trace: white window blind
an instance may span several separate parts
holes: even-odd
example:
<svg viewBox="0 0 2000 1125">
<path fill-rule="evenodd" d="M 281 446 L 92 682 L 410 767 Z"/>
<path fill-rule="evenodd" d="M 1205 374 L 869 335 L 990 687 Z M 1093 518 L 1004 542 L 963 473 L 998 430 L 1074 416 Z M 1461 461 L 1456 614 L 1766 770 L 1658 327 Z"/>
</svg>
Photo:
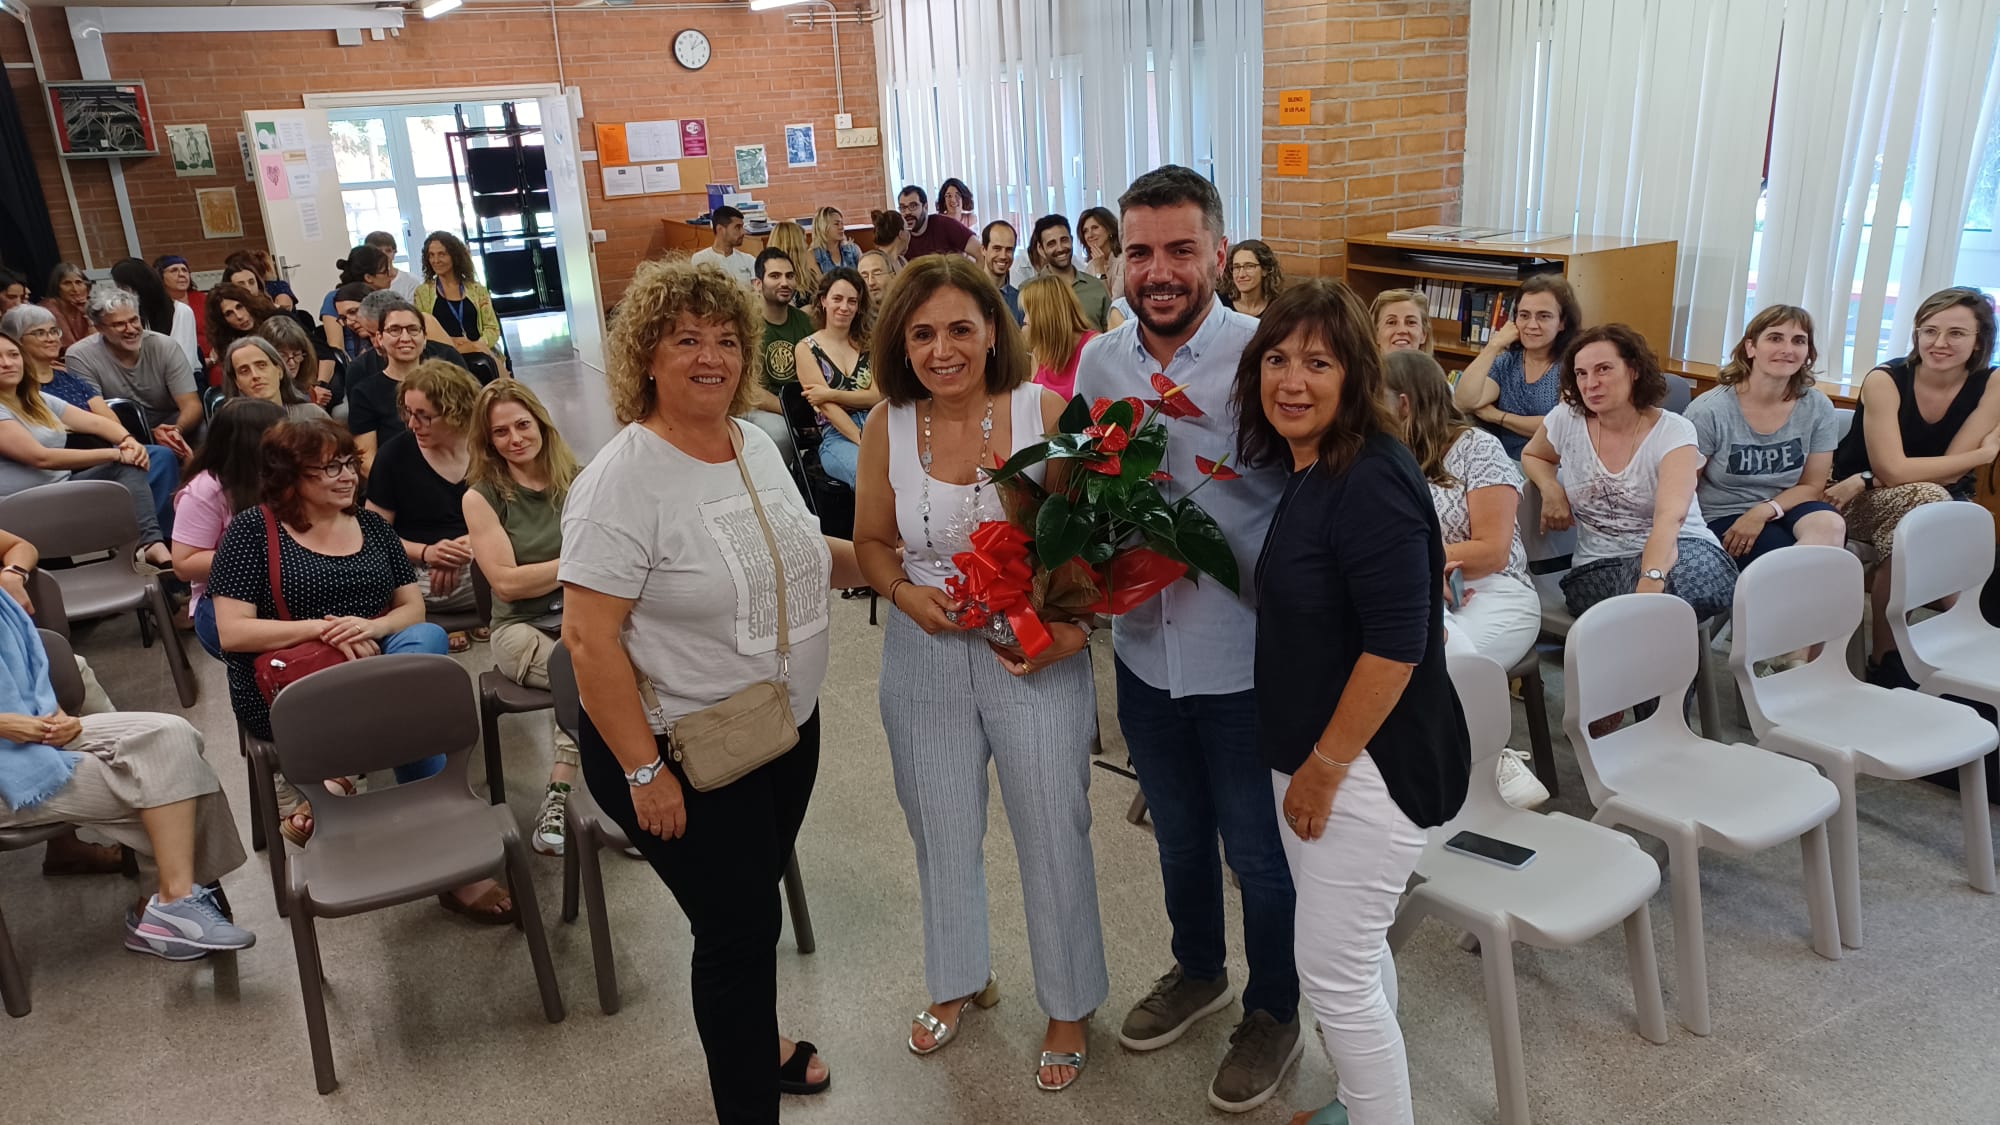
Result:
<svg viewBox="0 0 2000 1125">
<path fill-rule="evenodd" d="M 979 219 L 1008 218 L 1022 224 L 1051 211 L 1073 216 L 1091 205 L 1111 206 L 1134 177 L 1163 163 L 1182 163 L 1212 178 L 1223 198 L 1232 239 L 1255 233 L 1261 221 L 1263 4 L 1256 0 L 881 0 L 884 17 L 876 26 L 885 172 L 891 193 L 911 182 L 934 194 L 945 177 L 957 176 L 973 187 Z"/>
<path fill-rule="evenodd" d="M 1661 350 L 1701 361 L 1722 358 L 1755 308 L 1779 302 L 1803 305 L 1816 314 L 1820 351 L 1837 381 L 1907 349 L 1911 312 L 1924 295 L 1956 282 L 2000 292 L 2000 236 L 1994 231 L 2000 181 L 1995 44 L 2000 37 L 2000 0 L 1493 0 L 1473 7 L 1464 212 L 1467 221 L 1567 233 L 1676 238 L 1680 243 L 1674 337 Z"/>
</svg>

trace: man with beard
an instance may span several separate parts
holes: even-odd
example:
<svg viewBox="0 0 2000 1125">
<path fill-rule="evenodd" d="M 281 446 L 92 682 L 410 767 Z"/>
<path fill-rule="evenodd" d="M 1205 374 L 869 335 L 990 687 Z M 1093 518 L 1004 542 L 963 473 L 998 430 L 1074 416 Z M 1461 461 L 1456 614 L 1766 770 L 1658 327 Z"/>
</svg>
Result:
<svg viewBox="0 0 2000 1125">
<path fill-rule="evenodd" d="M 198 435 L 204 415 L 192 368 L 184 351 L 167 335 L 145 328 L 136 294 L 106 280 L 91 287 L 86 312 L 97 333 L 69 348 L 66 368 L 106 398 L 128 398 L 140 404 L 152 426 L 153 442 L 173 450 L 183 461 L 191 455 L 185 435 Z"/>
<path fill-rule="evenodd" d="M 1020 306 L 1019 289 L 1010 281 L 1015 261 L 1018 236 L 1014 226 L 1003 220 L 996 220 L 987 224 L 981 234 L 981 263 L 999 290 L 1005 303 L 1019 325 L 1024 323 L 1024 315 Z"/>
<path fill-rule="evenodd" d="M 1087 319 L 1093 328 L 1101 330 L 1118 326 L 1121 321 L 1111 319 L 1111 296 L 1101 279 L 1074 268 L 1072 232 L 1067 218 L 1059 214 L 1050 214 L 1036 221 L 1030 242 L 1035 260 L 1042 273 L 1058 276 L 1070 283 Z"/>
<path fill-rule="evenodd" d="M 1118 716 L 1156 830 L 1175 964 L 1128 1014 L 1118 1037 L 1129 1050 L 1149 1051 L 1170 1045 L 1198 1020 L 1228 1006 L 1232 997 L 1225 964 L 1223 888 L 1216 838 L 1241 887 L 1247 969 L 1242 1016 L 1208 1093 L 1213 1106 L 1240 1113 L 1265 1102 L 1302 1051 L 1293 945 L 1295 897 L 1274 808 L 1271 775 L 1260 755 L 1253 683 L 1255 620 L 1250 581 L 1265 532 L 1288 479 L 1283 469 L 1238 467 L 1199 498 L 1235 552 L 1243 591 L 1236 595 L 1214 581 L 1178 581 L 1155 598 L 1113 620 Z M 1259 322 L 1222 306 L 1214 294 L 1227 253 L 1219 194 L 1198 172 L 1171 164 L 1138 177 L 1119 201 L 1126 256 L 1125 288 L 1136 318 L 1085 345 L 1075 387 L 1085 400 L 1132 397 L 1169 401 L 1165 495 L 1170 502 L 1202 483 L 1201 459 L 1222 463 L 1236 450 L 1237 414 L 1231 396 L 1240 358 Z M 1053 269 L 1069 269 L 1070 241 L 1066 222 L 1055 239 L 1046 219 L 1036 225 L 1036 242 Z"/>
<path fill-rule="evenodd" d="M 923 188 L 909 184 L 898 195 L 898 206 L 909 233 L 906 256 L 909 261 L 929 254 L 944 253 L 958 253 L 977 260 L 981 257 L 980 238 L 961 223 L 944 215 L 931 213 L 927 208 L 928 198 Z"/>
<path fill-rule="evenodd" d="M 760 299 L 759 304 L 764 323 L 761 343 L 760 382 L 755 408 L 782 415 L 784 411 L 778 396 L 784 385 L 797 383 L 795 347 L 797 342 L 814 333 L 812 318 L 793 303 L 796 292 L 796 267 L 791 258 L 782 250 L 768 248 L 756 255 L 754 289 Z"/>
</svg>

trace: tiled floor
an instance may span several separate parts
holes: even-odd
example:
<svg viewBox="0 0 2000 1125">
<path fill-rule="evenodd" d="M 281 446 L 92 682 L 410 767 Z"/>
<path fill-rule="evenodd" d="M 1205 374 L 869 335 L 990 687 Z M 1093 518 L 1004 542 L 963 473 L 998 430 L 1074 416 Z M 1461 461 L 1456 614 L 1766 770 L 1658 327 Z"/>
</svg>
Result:
<svg viewBox="0 0 2000 1125">
<path fill-rule="evenodd" d="M 133 889 L 117 877 L 43 880 L 31 853 L 0 856 L 0 900 L 34 984 L 36 1009 L 27 1019 L 0 1021 L 0 1122 L 111 1122 L 162 1116 L 226 1122 L 708 1121 L 702 1061 L 688 1011 L 686 924 L 647 867 L 615 858 L 606 871 L 624 991 L 624 1011 L 606 1018 L 596 1005 L 586 929 L 556 924 L 560 863 L 541 860 L 535 874 L 570 1015 L 557 1027 L 542 1021 L 523 941 L 514 931 L 477 928 L 424 903 L 321 925 L 340 1090 L 314 1094 L 289 933 L 275 916 L 261 856 L 227 881 L 240 920 L 260 933 L 260 945 L 238 956 L 174 965 L 123 951 L 118 918 Z M 1787 846 L 1749 859 L 1703 856 L 1715 1032 L 1703 1040 L 1675 1026 L 1661 1047 L 1638 1037 L 1617 932 L 1565 952 L 1516 949 L 1533 1112 L 1542 1123 L 2000 1122 L 2000 1076 L 1992 1027 L 2000 1005 L 2000 905 L 1964 884 L 1955 797 L 1918 784 L 1864 783 L 1861 819 L 1868 946 L 1829 963 L 1810 952 L 1797 851 Z M 1114 995 L 1094 1026 L 1091 1063 L 1075 1089 L 1057 1096 L 1035 1090 L 1031 1071 L 1044 1020 L 1033 1004 L 1017 875 L 1004 814 L 994 808 L 988 849 L 995 956 L 1004 1002 L 967 1018 L 965 1038 L 934 1058 L 915 1059 L 902 1047 L 909 1015 L 924 1003 L 912 845 L 894 798 L 875 698 L 881 631 L 868 625 L 866 603 L 834 601 L 834 667 L 823 694 L 824 766 L 799 848 L 820 949 L 802 958 L 785 937 L 779 959 L 783 1027 L 818 1041 L 836 1076 L 828 1095 L 786 1101 L 789 1120 L 828 1122 L 1188 1122 L 1221 1120 L 1202 1095 L 1230 1028 L 1215 1018 L 1158 1055 L 1129 1055 L 1113 1039 L 1124 1010 L 1167 965 L 1167 933 L 1151 831 L 1123 820 L 1133 783 L 1105 771 L 1094 775 L 1095 842 Z M 1496 1121 L 1479 961 L 1434 924 L 1421 930 L 1400 957 L 1402 1016 L 1422 1123 Z M 130 619 L 83 626 L 77 640 L 117 702 L 130 710 L 175 706 L 159 650 L 140 650 Z M 612 428 L 596 375 L 516 350 L 521 375 L 547 391 L 552 412 L 587 452 Z M 203 695 L 193 714 L 247 834 L 247 802 L 220 667 L 195 652 Z M 533 815 L 530 784 L 547 763 L 547 718 L 503 719 L 516 816 Z M 1271 1104 L 1243 1119 L 1269 1122 L 1332 1097 L 1334 1076 L 1316 1048 Z M 1675 997 L 1671 912 L 1663 889 L 1652 910 L 1670 1014 Z M 1565 785 L 1554 809 L 1589 815 L 1574 759 L 1559 745 Z M 1108 760 L 1124 758 L 1109 700 L 1109 660 L 1097 657 Z M 474 648 L 467 669 L 490 666 L 485 648 Z"/>
</svg>

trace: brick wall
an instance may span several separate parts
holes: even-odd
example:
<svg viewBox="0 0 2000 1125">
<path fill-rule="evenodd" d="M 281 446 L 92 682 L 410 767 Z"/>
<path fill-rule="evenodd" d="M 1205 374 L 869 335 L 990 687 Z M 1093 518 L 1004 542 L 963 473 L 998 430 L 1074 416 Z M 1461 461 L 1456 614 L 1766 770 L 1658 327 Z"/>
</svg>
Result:
<svg viewBox="0 0 2000 1125">
<path fill-rule="evenodd" d="M 146 81 L 157 125 L 206 123 L 217 154 L 218 176 L 178 178 L 167 156 L 126 161 L 126 178 L 144 255 L 181 252 L 199 269 L 218 268 L 228 252 L 262 244 L 261 219 L 234 142 L 244 109 L 300 107 L 303 93 L 557 82 L 555 38 L 547 14 L 484 12 L 472 5 L 433 22 L 414 17 L 399 36 L 341 48 L 330 31 L 266 32 L 259 34 L 112 34 L 104 41 L 113 77 Z M 561 81 L 580 87 L 584 109 L 580 143 L 593 149 L 596 122 L 705 117 L 717 179 L 733 179 L 733 146 L 763 143 L 772 157 L 771 187 L 754 192 L 778 216 L 798 215 L 830 203 L 853 217 L 887 205 L 879 148 L 835 149 L 833 55 L 828 30 L 792 29 L 780 14 L 696 9 L 686 12 L 595 8 L 560 12 Z M 707 209 L 702 195 L 604 198 L 598 167 L 583 165 L 591 224 L 609 235 L 597 248 L 599 277 L 607 300 L 615 300 L 638 263 L 662 249 L 661 217 L 689 218 Z M 63 253 L 77 257 L 77 239 L 57 169 L 55 147 L 32 71 L 10 69 Z M 107 167 L 91 160 L 70 162 L 92 256 L 100 267 L 125 255 L 126 245 Z M 867 27 L 842 27 L 841 54 L 847 108 L 858 126 L 879 126 L 872 37 Z M 195 188 L 236 187 L 246 230 L 242 240 L 205 240 L 194 204 Z M 50 81 L 80 78 L 64 12 L 36 8 L 35 27 Z M 795 171 L 784 168 L 784 125 L 804 122 L 817 124 L 819 167 Z M 705 31 L 713 44 L 712 62 L 690 74 L 671 59 L 671 37 L 689 26 Z M 27 62 L 26 38 L 13 19 L 0 19 L 0 60 Z M 331 286 L 330 278 L 300 283 L 301 293 Z M 246 31 L 255 29 L 255 8 L 244 8 Z"/>
<path fill-rule="evenodd" d="M 1340 277 L 1346 236 L 1456 220 L 1459 213 L 1465 123 L 1469 0 L 1266 0 L 1266 79 L 1263 232 L 1290 274 Z M 1279 125 L 1278 92 L 1293 89 L 1311 90 L 1311 124 L 1302 126 Z M 1291 177 L 1277 175 L 1277 146 L 1282 142 L 1308 144 L 1308 175 Z"/>
</svg>

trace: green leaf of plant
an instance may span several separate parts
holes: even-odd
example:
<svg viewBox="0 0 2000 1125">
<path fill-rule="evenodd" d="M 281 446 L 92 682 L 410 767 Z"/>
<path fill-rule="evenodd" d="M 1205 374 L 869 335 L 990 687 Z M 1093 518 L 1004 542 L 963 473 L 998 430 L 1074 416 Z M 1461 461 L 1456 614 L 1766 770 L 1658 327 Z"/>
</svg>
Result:
<svg viewBox="0 0 2000 1125">
<path fill-rule="evenodd" d="M 1232 592 L 1240 592 L 1238 567 L 1234 553 L 1214 520 L 1196 504 L 1183 502 L 1174 511 L 1174 542 L 1180 556 L 1195 570 L 1214 578 Z"/>
<path fill-rule="evenodd" d="M 1090 405 L 1082 395 L 1076 395 L 1071 398 L 1058 421 L 1058 432 L 1064 434 L 1079 434 L 1091 424 L 1090 413 Z"/>
<path fill-rule="evenodd" d="M 1134 490 L 1122 514 L 1124 518 L 1137 525 L 1148 538 L 1172 544 L 1175 534 L 1175 514 L 1152 488 Z"/>
<path fill-rule="evenodd" d="M 1159 467 L 1165 454 L 1165 442 L 1134 440 L 1121 455 L 1122 463 L 1120 478 L 1129 484 L 1138 485 L 1146 481 Z M 1139 492 L 1152 493 L 1153 489 L 1149 487 L 1134 487 L 1133 492 L 1135 498 Z"/>
<path fill-rule="evenodd" d="M 1089 534 L 1091 523 L 1087 518 L 1078 518 L 1079 514 L 1067 495 L 1054 495 L 1043 504 L 1036 523 L 1035 536 L 1036 555 L 1044 567 L 1051 569 L 1061 565 L 1077 555 Z"/>
<path fill-rule="evenodd" d="M 1109 427 L 1114 425 L 1130 430 L 1137 420 L 1131 402 L 1123 398 L 1113 401 L 1096 421 L 1098 425 Z"/>
<path fill-rule="evenodd" d="M 1020 449 L 998 469 L 993 472 L 989 480 L 996 485 L 1008 481 L 1034 465 L 1046 460 L 1051 454 L 1049 442 L 1043 442 Z"/>
</svg>

